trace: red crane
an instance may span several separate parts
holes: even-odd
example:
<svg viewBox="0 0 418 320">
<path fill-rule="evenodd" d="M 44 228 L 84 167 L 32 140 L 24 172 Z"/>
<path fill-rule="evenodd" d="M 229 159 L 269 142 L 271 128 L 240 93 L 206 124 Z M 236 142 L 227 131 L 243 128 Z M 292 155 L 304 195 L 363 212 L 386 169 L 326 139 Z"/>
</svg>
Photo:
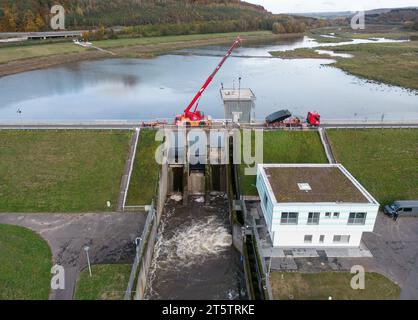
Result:
<svg viewBox="0 0 418 320">
<path fill-rule="evenodd" d="M 231 47 L 213 72 L 208 78 L 196 95 L 194 97 L 182 114 L 176 116 L 175 121 L 176 125 L 197 126 L 209 124 L 204 115 L 203 111 L 198 111 L 198 107 L 201 96 L 212 81 L 217 73 L 218 72 L 237 46 L 241 43 L 241 38 L 238 36 L 234 42 Z"/>
</svg>

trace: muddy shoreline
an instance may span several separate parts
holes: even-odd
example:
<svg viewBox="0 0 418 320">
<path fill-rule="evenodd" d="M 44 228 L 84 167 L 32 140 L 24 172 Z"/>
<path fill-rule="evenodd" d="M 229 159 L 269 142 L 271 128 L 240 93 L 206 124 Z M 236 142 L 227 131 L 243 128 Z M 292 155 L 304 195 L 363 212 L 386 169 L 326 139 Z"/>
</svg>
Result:
<svg viewBox="0 0 418 320">
<path fill-rule="evenodd" d="M 97 51 L 93 49 L 85 52 L 66 54 L 45 56 L 36 58 L 12 61 L 0 64 L 0 78 L 9 75 L 35 70 L 48 68 L 71 63 L 90 60 L 126 58 L 151 58 L 171 51 L 196 47 L 210 45 L 228 44 L 236 36 L 232 35 L 229 37 L 225 37 L 210 39 L 174 42 L 155 44 L 125 47 L 110 49 L 115 55 L 111 55 L 105 52 Z M 273 34 L 260 36 L 254 35 L 243 37 L 243 41 L 254 43 L 262 41 L 277 40 L 285 40 L 299 38 L 303 36 L 302 34 L 290 34 L 278 35 Z"/>
</svg>

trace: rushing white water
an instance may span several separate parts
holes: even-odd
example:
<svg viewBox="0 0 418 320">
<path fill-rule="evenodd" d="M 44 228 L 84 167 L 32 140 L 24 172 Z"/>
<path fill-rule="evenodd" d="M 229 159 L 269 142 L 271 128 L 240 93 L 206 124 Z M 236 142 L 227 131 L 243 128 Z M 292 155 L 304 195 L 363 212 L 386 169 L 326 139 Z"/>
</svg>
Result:
<svg viewBox="0 0 418 320">
<path fill-rule="evenodd" d="M 170 199 L 175 201 L 177 202 L 182 201 L 183 198 L 181 194 L 175 194 L 171 196 Z"/>
<path fill-rule="evenodd" d="M 205 219 L 192 221 L 191 224 L 176 229 L 174 233 L 170 238 L 162 239 L 159 250 L 159 257 L 165 256 L 160 262 L 159 268 L 174 268 L 179 270 L 198 264 L 204 263 L 207 259 L 217 255 L 227 249 L 232 245 L 232 236 L 225 227 L 223 222 L 216 215 Z"/>
<path fill-rule="evenodd" d="M 208 273 L 203 271 L 203 276 L 199 273 L 203 270 L 210 270 L 212 276 L 219 281 L 219 273 L 225 278 L 223 267 L 219 270 L 219 260 L 229 264 L 232 245 L 232 237 L 223 213 L 225 210 L 224 195 L 214 197 L 223 204 L 204 206 L 196 201 L 199 197 L 190 200 L 190 207 L 186 207 L 171 199 L 161 220 L 148 281 L 146 298 L 155 299 L 178 294 L 178 287 L 190 281 L 196 282 L 207 281 Z M 233 283 L 234 272 L 224 279 L 229 284 L 223 289 L 216 287 L 215 294 L 221 298 L 234 299 L 241 296 Z M 177 281 L 177 284 L 171 284 L 174 288 L 166 289 L 172 281 Z M 179 277 L 185 280 L 179 282 Z M 226 285 L 222 282 L 221 286 Z"/>
</svg>

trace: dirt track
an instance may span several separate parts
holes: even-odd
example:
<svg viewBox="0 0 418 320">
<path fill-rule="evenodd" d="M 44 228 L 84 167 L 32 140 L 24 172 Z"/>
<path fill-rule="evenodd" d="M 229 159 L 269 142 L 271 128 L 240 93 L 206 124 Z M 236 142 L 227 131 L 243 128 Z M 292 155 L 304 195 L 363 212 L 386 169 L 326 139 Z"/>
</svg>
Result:
<svg viewBox="0 0 418 320">
<path fill-rule="evenodd" d="M 209 45 L 229 43 L 235 36 L 225 37 L 201 40 L 184 41 L 155 44 L 109 49 L 115 54 L 114 56 L 104 52 L 94 50 L 90 50 L 85 52 L 46 56 L 42 57 L 8 62 L 0 65 L 0 77 L 27 71 L 46 68 L 64 64 L 88 60 L 111 58 L 145 58 L 175 50 Z M 243 37 L 243 41 L 253 41 L 294 38 L 302 36 L 297 34 L 279 35 L 272 35 L 266 36 L 247 36 Z"/>
</svg>

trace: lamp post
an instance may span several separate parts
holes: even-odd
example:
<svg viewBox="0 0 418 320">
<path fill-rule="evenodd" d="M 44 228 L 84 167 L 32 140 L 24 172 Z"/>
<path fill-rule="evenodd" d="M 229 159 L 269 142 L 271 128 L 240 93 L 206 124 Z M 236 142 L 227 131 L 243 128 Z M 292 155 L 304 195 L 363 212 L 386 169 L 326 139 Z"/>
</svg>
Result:
<svg viewBox="0 0 418 320">
<path fill-rule="evenodd" d="M 142 240 L 142 238 L 141 237 L 137 237 L 136 239 L 135 237 L 135 244 L 138 249 L 138 247 L 139 245 Z"/>
<path fill-rule="evenodd" d="M 89 250 L 90 249 L 87 245 L 86 247 L 85 245 L 84 250 L 86 253 L 88 265 L 90 277 L 92 277 L 91 264 L 90 266 Z"/>
</svg>

